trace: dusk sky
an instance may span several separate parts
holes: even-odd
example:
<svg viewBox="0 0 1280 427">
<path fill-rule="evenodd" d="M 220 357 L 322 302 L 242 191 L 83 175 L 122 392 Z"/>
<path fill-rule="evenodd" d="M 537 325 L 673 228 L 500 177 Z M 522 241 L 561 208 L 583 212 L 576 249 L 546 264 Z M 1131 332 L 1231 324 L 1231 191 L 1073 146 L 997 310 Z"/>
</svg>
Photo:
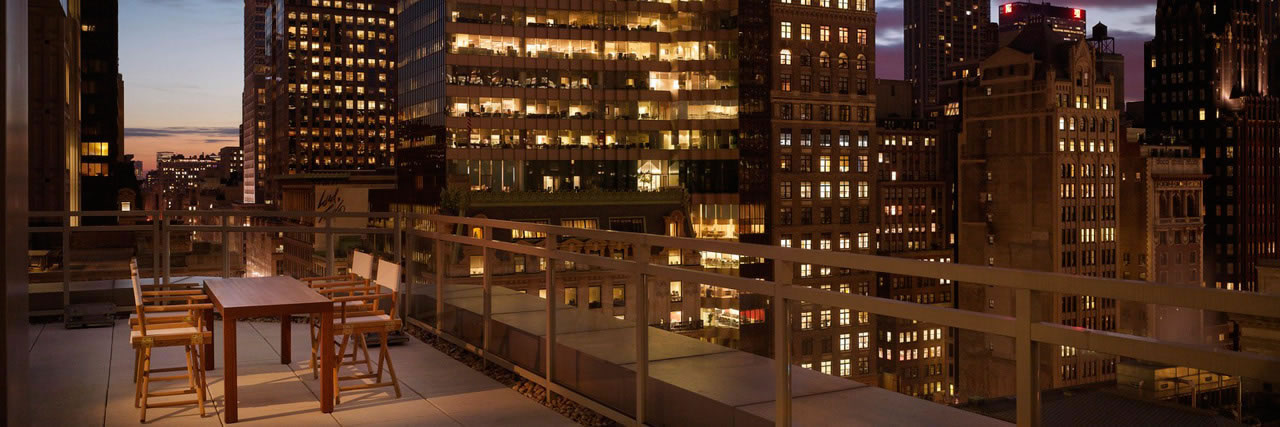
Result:
<svg viewBox="0 0 1280 427">
<path fill-rule="evenodd" d="M 187 154 L 218 151 L 221 147 L 238 145 L 238 126 L 241 120 L 241 91 L 243 84 L 243 0 L 120 0 L 120 68 L 125 84 L 126 151 L 144 162 L 146 169 L 154 167 L 155 151 L 171 151 Z M 1131 101 L 1142 97 L 1142 44 L 1153 36 L 1155 0 L 1069 0 L 1054 4 L 1087 9 L 1090 27 L 1100 21 L 1107 25 L 1127 63 L 1126 94 Z M 880 78 L 901 79 L 903 66 L 902 49 L 903 2 L 916 0 L 879 0 L 877 4 L 877 73 Z M 1005 1 L 993 1 L 992 12 Z"/>
</svg>

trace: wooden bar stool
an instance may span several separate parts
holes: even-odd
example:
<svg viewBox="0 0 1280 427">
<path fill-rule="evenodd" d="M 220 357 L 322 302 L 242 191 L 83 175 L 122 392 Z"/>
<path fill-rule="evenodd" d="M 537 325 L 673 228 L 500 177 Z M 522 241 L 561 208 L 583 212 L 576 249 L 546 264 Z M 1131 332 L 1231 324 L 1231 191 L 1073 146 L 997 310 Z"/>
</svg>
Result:
<svg viewBox="0 0 1280 427">
<path fill-rule="evenodd" d="M 194 303 L 206 301 L 207 297 L 201 290 L 155 290 L 149 291 L 141 290 L 144 305 L 151 306 L 177 302 L 188 303 Z M 147 315 L 148 327 L 154 329 L 195 326 L 194 320 L 190 318 L 189 313 L 179 310 L 154 312 Z M 131 286 L 142 289 L 136 257 L 130 260 L 131 280 Z M 130 313 L 129 322 L 131 330 L 137 330 L 139 323 L 139 313 Z M 135 347 L 135 353 L 134 378 L 137 379 L 137 369 L 141 364 L 136 362 L 141 360 L 141 352 Z"/>
<path fill-rule="evenodd" d="M 332 298 L 340 307 L 334 321 L 335 337 L 342 336 L 338 354 L 345 353 L 347 346 L 353 342 L 363 342 L 365 333 L 376 333 L 380 339 L 379 353 L 376 369 L 370 366 L 368 372 L 347 376 L 340 376 L 337 371 L 343 364 L 336 364 L 334 376 L 335 402 L 340 402 L 341 392 L 390 386 L 394 389 L 397 399 L 402 395 L 388 349 L 387 340 L 388 333 L 401 329 L 401 319 L 397 319 L 398 294 L 400 283 L 400 265 L 384 260 L 379 260 L 377 275 L 373 285 L 366 288 L 351 291 L 359 295 L 336 296 Z M 377 308 L 378 301 L 388 298 L 392 301 L 390 310 L 385 312 Z M 342 386 L 341 381 L 375 379 L 374 383 L 362 383 L 354 385 Z M 383 382 L 384 375 L 389 375 L 390 382 Z"/>
<path fill-rule="evenodd" d="M 204 405 L 207 394 L 207 384 L 204 370 L 201 365 L 203 345 L 213 339 L 211 332 L 205 330 L 203 323 L 203 311 L 212 309 L 212 304 L 146 305 L 142 289 L 135 276 L 132 285 L 135 303 L 136 327 L 131 327 L 130 342 L 138 355 L 135 366 L 135 406 L 140 408 L 139 421 L 145 423 L 148 407 L 167 407 L 185 405 L 197 405 L 202 416 L 206 415 Z M 186 353 L 186 367 L 156 368 L 152 366 L 153 350 L 158 347 L 174 347 L 183 346 Z M 153 382 L 187 380 L 186 388 L 152 392 L 151 387 Z M 186 320 L 181 322 L 166 320 L 153 322 L 151 318 L 162 319 L 158 314 L 180 312 Z M 150 398 L 178 396 L 196 394 L 196 399 L 156 402 L 152 402 Z M 184 370 L 186 374 L 170 375 L 155 375 Z"/>
<path fill-rule="evenodd" d="M 322 295 L 328 298 L 358 294 L 369 289 L 373 273 L 373 257 L 367 253 L 355 250 L 352 255 L 352 265 L 348 273 L 344 275 L 315 278 L 309 282 L 303 278 L 304 283 Z M 318 365 L 320 321 L 318 316 L 312 315 L 310 319 L 311 355 L 311 365 L 313 373 L 313 377 L 318 378 Z M 339 364 L 352 364 L 361 363 L 357 351 L 361 351 L 364 356 L 363 363 L 371 369 L 371 363 L 366 344 L 362 339 L 358 348 L 353 347 L 351 355 L 339 354 Z M 340 309 L 340 304 L 335 302 L 335 310 Z M 346 362 L 349 356 L 353 360 Z"/>
</svg>

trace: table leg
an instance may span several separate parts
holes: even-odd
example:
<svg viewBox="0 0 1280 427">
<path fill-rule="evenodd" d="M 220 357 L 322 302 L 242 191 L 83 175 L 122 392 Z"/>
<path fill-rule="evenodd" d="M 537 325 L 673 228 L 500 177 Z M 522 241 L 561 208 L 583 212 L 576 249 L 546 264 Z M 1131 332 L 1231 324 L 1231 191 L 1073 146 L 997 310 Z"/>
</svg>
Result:
<svg viewBox="0 0 1280 427">
<path fill-rule="evenodd" d="M 286 365 L 291 363 L 291 314 L 285 314 L 281 316 L 281 363 Z"/>
<path fill-rule="evenodd" d="M 204 359 L 203 364 L 206 370 L 213 370 L 215 367 L 215 358 L 214 354 L 215 348 L 214 340 L 211 339 L 204 345 L 203 354 Z M 203 322 L 206 326 L 211 334 L 215 331 L 214 310 L 204 310 L 204 318 Z"/>
<path fill-rule="evenodd" d="M 224 353 L 224 407 L 226 423 L 234 423 L 238 421 L 238 408 L 236 349 L 236 323 L 235 319 L 224 314 L 223 323 Z"/>
<path fill-rule="evenodd" d="M 320 341 L 318 347 L 321 353 L 321 381 L 322 385 L 321 408 L 323 413 L 333 413 L 335 385 L 335 357 L 333 353 L 333 311 L 322 311 L 321 322 Z"/>
</svg>

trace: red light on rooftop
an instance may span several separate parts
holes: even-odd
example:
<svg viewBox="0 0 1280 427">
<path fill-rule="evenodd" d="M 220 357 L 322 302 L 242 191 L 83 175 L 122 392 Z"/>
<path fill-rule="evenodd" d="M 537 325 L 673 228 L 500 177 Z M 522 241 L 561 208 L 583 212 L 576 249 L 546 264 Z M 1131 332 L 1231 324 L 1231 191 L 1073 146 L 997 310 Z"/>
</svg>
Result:
<svg viewBox="0 0 1280 427">
<path fill-rule="evenodd" d="M 1004 12 L 1005 14 L 1009 14 L 1013 13 L 1013 4 L 1005 4 L 1004 7 Z"/>
<path fill-rule="evenodd" d="M 1083 11 L 1080 9 L 1073 9 L 1073 17 L 1077 19 L 1083 19 Z"/>
</svg>

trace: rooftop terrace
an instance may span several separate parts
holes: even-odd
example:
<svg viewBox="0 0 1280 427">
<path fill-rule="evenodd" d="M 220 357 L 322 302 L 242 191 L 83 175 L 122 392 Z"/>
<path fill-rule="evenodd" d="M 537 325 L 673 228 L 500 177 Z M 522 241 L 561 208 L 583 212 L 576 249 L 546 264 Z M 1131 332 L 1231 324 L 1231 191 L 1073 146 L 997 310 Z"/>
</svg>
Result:
<svg viewBox="0 0 1280 427">
<path fill-rule="evenodd" d="M 316 234 L 304 261 L 337 272 L 332 237 L 362 235 L 375 255 L 404 264 L 403 309 L 407 322 L 624 425 L 1006 425 L 1005 421 L 792 365 L 790 346 L 798 305 L 813 303 L 1016 338 L 1018 394 L 1008 410 L 1019 425 L 1040 425 L 1042 414 L 1034 350 L 1043 343 L 1275 382 L 1280 380 L 1280 360 L 1269 356 L 1174 343 L 1041 321 L 1029 308 L 1009 317 L 790 285 L 789 278 L 798 264 L 805 263 L 1013 288 L 1023 308 L 1040 293 L 1068 293 L 1264 316 L 1280 313 L 1280 297 L 1198 288 L 1174 288 L 1152 283 L 950 264 L 874 256 L 472 218 L 407 213 L 167 212 L 125 212 L 140 221 L 131 226 L 33 227 L 32 232 L 75 233 L 124 230 L 155 238 L 154 253 L 139 247 L 134 256 L 152 261 L 142 275 L 162 283 L 201 282 L 194 269 L 174 273 L 168 234 L 223 236 L 244 232 Z M 331 415 L 319 412 L 318 387 L 309 374 L 306 326 L 293 327 L 293 364 L 278 364 L 278 327 L 243 322 L 240 331 L 241 422 L 271 424 L 384 424 L 537 425 L 566 424 L 570 421 L 416 340 L 391 349 L 406 392 L 398 399 L 382 390 L 343 400 Z M 34 393 L 32 400 L 36 425 L 132 424 L 136 413 L 129 402 L 131 353 L 123 336 L 128 327 L 118 320 L 114 328 L 67 330 L 56 324 L 32 325 L 31 363 Z M 666 297 L 653 286 L 658 279 L 707 284 L 766 297 L 772 321 L 771 357 L 756 355 L 661 329 L 646 309 L 651 298 Z M 626 314 L 591 309 L 536 295 L 537 287 L 518 291 L 499 284 L 529 282 L 548 290 L 547 295 L 563 295 L 563 277 L 576 274 L 608 276 L 654 292 L 626 292 Z M 672 251 L 728 253 L 771 261 L 774 280 L 758 280 L 662 262 L 652 255 Z M 244 216 L 368 218 L 368 226 L 305 227 L 286 222 L 249 225 Z M 623 256 L 568 251 L 559 244 L 569 238 L 612 242 L 632 249 Z M 106 280 L 62 287 L 64 301 L 80 300 L 76 293 L 113 295 L 126 287 Z M 158 423 L 219 423 L 219 417 L 196 418 L 194 409 L 181 407 L 151 416 Z M 246 264 L 243 250 L 222 244 L 221 274 L 238 277 Z M 536 243 L 498 238 L 495 228 L 540 236 Z M 209 375 L 216 413 L 221 396 L 220 368 Z M 527 256 L 526 269 L 499 269 L 497 262 Z M 48 283 L 31 285 L 44 298 L 59 291 Z M 450 264 L 472 267 L 456 275 Z"/>
</svg>

